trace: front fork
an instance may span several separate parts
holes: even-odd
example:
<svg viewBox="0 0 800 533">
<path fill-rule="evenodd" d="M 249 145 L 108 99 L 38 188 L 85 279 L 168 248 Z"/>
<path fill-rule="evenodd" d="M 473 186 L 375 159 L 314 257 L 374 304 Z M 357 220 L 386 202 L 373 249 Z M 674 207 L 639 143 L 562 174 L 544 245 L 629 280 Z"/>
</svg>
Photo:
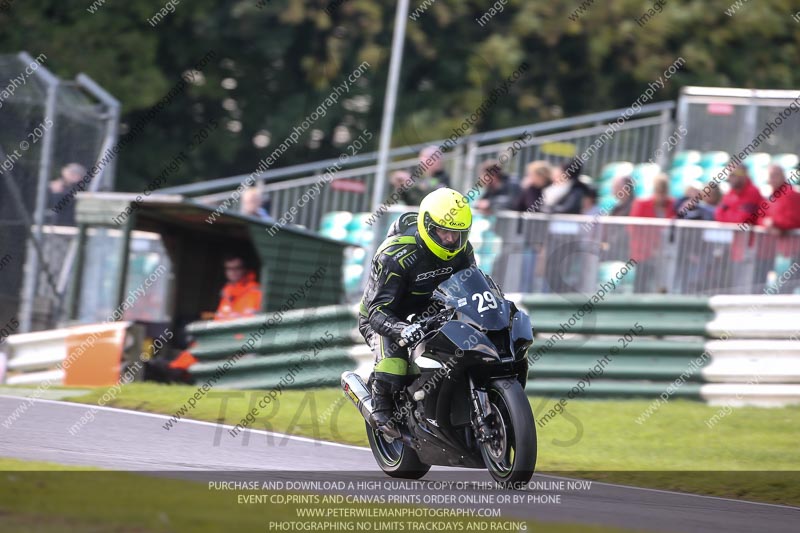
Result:
<svg viewBox="0 0 800 533">
<path fill-rule="evenodd" d="M 488 399 L 488 394 L 484 391 L 478 390 L 475 386 L 471 376 L 469 376 L 470 395 L 472 402 L 476 422 L 473 426 L 476 440 L 482 443 L 490 440 L 494 438 L 496 432 L 490 427 L 489 418 L 494 414 Z"/>
</svg>

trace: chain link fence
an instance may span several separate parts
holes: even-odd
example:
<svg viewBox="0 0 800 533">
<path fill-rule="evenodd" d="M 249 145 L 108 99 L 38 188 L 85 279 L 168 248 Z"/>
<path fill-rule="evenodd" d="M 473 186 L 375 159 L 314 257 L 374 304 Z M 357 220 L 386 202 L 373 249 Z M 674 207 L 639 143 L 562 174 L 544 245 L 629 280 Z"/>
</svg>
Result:
<svg viewBox="0 0 800 533">
<path fill-rule="evenodd" d="M 0 55 L 0 184 L 0 258 L 7 257 L 0 275 L 0 307 L 5 315 L 19 317 L 19 332 L 51 328 L 62 316 L 64 295 L 75 246 L 75 228 L 53 226 L 63 221 L 51 207 L 59 192 L 57 181 L 66 165 L 76 165 L 74 169 L 88 169 L 94 166 L 104 147 L 116 140 L 119 118 L 119 103 L 82 73 L 74 80 L 60 80 L 47 70 L 47 58 L 43 53 L 35 57 L 24 52 L 13 55 Z M 95 190 L 112 188 L 114 168 L 109 164 L 88 188 Z M 64 205 L 66 210 L 73 210 L 75 205 Z"/>
</svg>

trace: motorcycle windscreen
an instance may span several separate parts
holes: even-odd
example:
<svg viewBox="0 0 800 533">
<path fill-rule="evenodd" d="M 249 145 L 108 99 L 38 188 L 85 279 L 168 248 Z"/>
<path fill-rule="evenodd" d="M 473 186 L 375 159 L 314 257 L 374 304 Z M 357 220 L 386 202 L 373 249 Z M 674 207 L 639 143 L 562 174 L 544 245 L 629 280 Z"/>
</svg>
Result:
<svg viewBox="0 0 800 533">
<path fill-rule="evenodd" d="M 433 298 L 443 303 L 447 308 L 454 309 L 458 314 L 458 319 L 484 330 L 500 330 L 509 327 L 511 309 L 509 303 L 501 295 L 497 287 L 477 268 L 468 268 L 455 273 L 449 279 L 442 282 L 434 292 Z"/>
</svg>

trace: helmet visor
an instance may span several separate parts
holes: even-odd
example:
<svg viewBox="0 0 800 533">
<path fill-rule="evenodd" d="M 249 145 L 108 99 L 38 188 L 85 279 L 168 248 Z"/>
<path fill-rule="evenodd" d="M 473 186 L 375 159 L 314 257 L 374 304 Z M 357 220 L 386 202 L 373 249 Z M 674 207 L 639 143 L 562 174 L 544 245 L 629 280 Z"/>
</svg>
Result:
<svg viewBox="0 0 800 533">
<path fill-rule="evenodd" d="M 463 230 L 448 228 L 439 225 L 434 222 L 426 212 L 425 221 L 425 226 L 428 234 L 433 241 L 443 248 L 451 252 L 456 251 L 462 248 L 466 245 L 470 231 L 469 228 Z"/>
</svg>

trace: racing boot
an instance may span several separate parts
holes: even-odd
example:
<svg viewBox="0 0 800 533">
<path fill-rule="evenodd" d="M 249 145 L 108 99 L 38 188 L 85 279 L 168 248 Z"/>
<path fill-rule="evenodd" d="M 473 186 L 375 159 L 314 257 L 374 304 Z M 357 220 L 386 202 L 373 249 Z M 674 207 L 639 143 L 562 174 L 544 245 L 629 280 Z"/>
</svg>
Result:
<svg viewBox="0 0 800 533">
<path fill-rule="evenodd" d="M 382 380 L 374 379 L 372 385 L 373 408 L 372 417 L 378 430 L 382 431 L 387 437 L 398 438 L 402 437 L 397 426 L 397 422 L 393 416 L 393 388 L 391 384 Z"/>
</svg>

